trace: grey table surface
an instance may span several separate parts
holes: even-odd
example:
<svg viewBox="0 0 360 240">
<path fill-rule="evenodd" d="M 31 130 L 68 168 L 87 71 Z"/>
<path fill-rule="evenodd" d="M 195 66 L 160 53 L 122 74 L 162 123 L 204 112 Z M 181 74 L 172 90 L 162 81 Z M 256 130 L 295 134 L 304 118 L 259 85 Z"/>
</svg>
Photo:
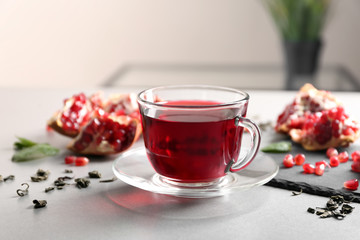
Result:
<svg viewBox="0 0 360 240">
<path fill-rule="evenodd" d="M 151 193 L 128 185 L 119 180 L 109 183 L 103 183 L 93 180 L 87 190 L 70 187 L 48 193 L 43 192 L 56 178 L 64 175 L 65 168 L 72 168 L 76 177 L 86 176 L 89 171 L 96 170 L 100 171 L 105 179 L 113 177 L 112 164 L 116 156 L 112 157 L 91 159 L 90 163 L 83 167 L 70 167 L 64 164 L 64 156 L 70 154 L 66 148 L 69 139 L 52 132 L 46 132 L 46 121 L 62 104 L 63 99 L 81 91 L 90 94 L 98 90 L 94 88 L 88 89 L 49 89 L 1 88 L 0 93 L 1 130 L 0 139 L 0 174 L 6 176 L 11 174 L 15 175 L 15 180 L 0 183 L 0 239 L 165 239 L 316 239 L 320 238 L 337 239 L 351 239 L 359 235 L 360 210 L 357 204 L 353 213 L 341 221 L 333 219 L 320 219 L 306 211 L 308 207 L 323 206 L 328 199 L 322 197 L 304 194 L 294 197 L 290 191 L 264 186 L 255 187 L 249 190 L 236 192 L 225 196 L 207 199 L 187 199 Z M 286 103 L 290 102 L 296 92 L 274 91 L 249 91 L 251 97 L 248 115 L 263 121 L 270 120 L 274 121 Z M 26 137 L 39 142 L 48 142 L 62 150 L 58 156 L 20 163 L 11 162 L 11 157 L 14 151 L 12 146 L 16 136 Z M 356 119 L 360 119 L 360 112 L 356 106 L 360 99 L 360 94 L 355 92 L 333 93 L 345 104 L 347 112 Z M 52 172 L 46 182 L 32 183 L 29 178 L 40 168 Z M 138 92 L 140 88 L 108 88 L 102 89 L 105 93 Z M 30 184 L 29 195 L 20 198 L 15 192 L 25 182 Z M 32 199 L 46 199 L 48 203 L 47 207 L 40 209 L 33 209 Z"/>
</svg>

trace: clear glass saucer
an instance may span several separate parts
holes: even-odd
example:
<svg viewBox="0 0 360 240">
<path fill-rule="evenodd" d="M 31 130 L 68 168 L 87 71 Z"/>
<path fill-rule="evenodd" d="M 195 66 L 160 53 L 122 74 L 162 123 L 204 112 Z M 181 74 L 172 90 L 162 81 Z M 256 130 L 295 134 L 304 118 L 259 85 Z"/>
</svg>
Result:
<svg viewBox="0 0 360 240">
<path fill-rule="evenodd" d="M 146 155 L 145 147 L 135 148 L 124 153 L 113 162 L 112 169 L 117 178 L 128 184 L 144 190 L 156 193 L 189 198 L 205 198 L 221 196 L 233 192 L 249 189 L 266 183 L 272 179 L 278 172 L 279 168 L 272 158 L 259 152 L 251 164 L 245 169 L 236 173 L 229 173 L 218 182 L 217 184 L 208 186 L 194 188 L 190 188 L 179 186 L 170 185 L 165 182 L 161 181 L 161 177 L 154 171 Z"/>
</svg>

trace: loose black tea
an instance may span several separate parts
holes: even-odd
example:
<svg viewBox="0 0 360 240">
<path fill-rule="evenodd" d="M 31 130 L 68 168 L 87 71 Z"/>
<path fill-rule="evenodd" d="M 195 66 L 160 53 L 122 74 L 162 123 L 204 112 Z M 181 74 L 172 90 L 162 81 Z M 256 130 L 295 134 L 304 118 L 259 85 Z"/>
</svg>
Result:
<svg viewBox="0 0 360 240">
<path fill-rule="evenodd" d="M 308 208 L 308 212 L 313 214 L 314 213 L 320 217 L 321 218 L 326 218 L 333 217 L 336 219 L 341 220 L 345 218 L 345 217 L 353 211 L 354 207 L 353 207 L 346 202 L 343 196 L 339 195 L 335 195 L 330 197 L 326 204 L 326 207 L 317 207 L 316 210 L 312 208 Z"/>
<path fill-rule="evenodd" d="M 16 191 L 19 196 L 22 197 L 28 194 L 29 185 L 27 183 L 24 183 L 20 185 L 22 186 L 26 186 L 26 188 L 24 189 L 17 189 L 17 191 Z"/>
<path fill-rule="evenodd" d="M 72 173 L 74 172 L 70 169 L 65 169 L 65 171 L 63 172 L 68 173 Z"/>
<path fill-rule="evenodd" d="M 75 178 L 76 185 L 79 189 L 83 188 L 87 188 L 89 186 L 90 182 L 88 179 L 84 178 L 77 178 L 76 180 Z"/>
<path fill-rule="evenodd" d="M 113 182 L 118 179 L 116 177 L 112 177 L 114 178 L 101 180 L 98 182 L 102 183 Z"/>
<path fill-rule="evenodd" d="M 14 175 L 10 175 L 4 178 L 3 179 L 4 183 L 5 182 L 9 180 L 14 180 L 15 178 L 15 176 Z"/>
<path fill-rule="evenodd" d="M 343 204 L 342 207 L 341 212 L 345 214 L 349 214 L 353 211 L 354 207 L 353 207 L 348 204 Z"/>
<path fill-rule="evenodd" d="M 52 187 L 49 187 L 45 189 L 45 191 L 46 193 L 54 190 L 56 188 Z"/>
<path fill-rule="evenodd" d="M 58 187 L 62 187 L 66 185 L 68 183 L 66 183 L 62 180 L 55 180 L 54 183 L 55 186 Z"/>
<path fill-rule="evenodd" d="M 58 179 L 56 180 L 60 181 L 64 181 L 73 179 L 74 178 L 67 176 L 63 176 L 65 177 L 58 177 Z"/>
<path fill-rule="evenodd" d="M 314 214 L 316 211 L 316 210 L 310 207 L 307 209 L 307 212 Z"/>
<path fill-rule="evenodd" d="M 48 175 L 51 173 L 49 171 L 41 170 L 43 169 L 38 169 L 38 171 L 37 171 L 35 176 L 31 176 L 31 180 L 34 182 L 38 182 L 47 180 L 48 179 Z"/>
<path fill-rule="evenodd" d="M 99 173 L 99 172 L 95 170 L 88 173 L 88 174 L 90 178 L 101 178 L 101 173 Z"/>
<path fill-rule="evenodd" d="M 37 199 L 33 200 L 34 208 L 42 208 L 46 206 L 47 205 L 47 201 L 45 200 L 35 200 Z"/>
<path fill-rule="evenodd" d="M 297 196 L 301 194 L 302 194 L 302 190 L 301 188 L 299 192 L 297 192 L 293 191 L 292 194 L 293 196 Z"/>
</svg>

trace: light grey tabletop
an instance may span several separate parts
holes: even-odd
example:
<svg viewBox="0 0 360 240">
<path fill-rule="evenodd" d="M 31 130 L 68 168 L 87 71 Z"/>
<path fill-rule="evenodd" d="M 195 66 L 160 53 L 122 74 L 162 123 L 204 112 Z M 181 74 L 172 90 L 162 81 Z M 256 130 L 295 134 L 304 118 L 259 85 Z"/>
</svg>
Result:
<svg viewBox="0 0 360 240">
<path fill-rule="evenodd" d="M 63 99 L 81 91 L 80 89 L 32 89 L 2 88 L 0 92 L 1 131 L 0 138 L 0 176 L 15 175 L 15 180 L 0 183 L 0 239 L 128 239 L 301 239 L 337 239 L 350 239 L 359 235 L 360 208 L 356 203 L 354 212 L 341 221 L 333 219 L 321 219 L 307 212 L 308 207 L 324 206 L 328 198 L 304 194 L 294 197 L 290 191 L 264 186 L 255 187 L 249 190 L 236 192 L 225 196 L 208 199 L 187 199 L 151 193 L 128 185 L 119 180 L 109 183 L 101 183 L 97 180 L 92 180 L 88 188 L 82 190 L 72 186 L 48 193 L 43 192 L 45 188 L 50 186 L 57 177 L 66 175 L 63 170 L 71 168 L 75 177 L 85 177 L 89 171 L 98 170 L 106 178 L 113 177 L 112 164 L 116 156 L 104 158 L 90 158 L 90 163 L 83 167 L 70 167 L 64 164 L 64 156 L 71 153 L 65 148 L 70 139 L 46 130 L 46 121 L 62 104 Z M 274 120 L 283 108 L 294 96 L 294 92 L 274 91 L 251 91 L 248 117 L 255 116 L 265 120 Z M 62 150 L 58 156 L 20 163 L 15 163 L 11 161 L 15 136 L 25 137 L 40 142 L 48 142 Z M 347 112 L 356 119 L 360 119 L 360 113 L 356 106 L 360 99 L 360 93 L 343 93 L 334 93 L 347 107 Z M 47 181 L 36 183 L 30 182 L 30 176 L 34 175 L 38 169 L 43 169 L 51 172 Z M 30 184 L 29 195 L 20 198 L 15 192 L 25 182 Z M 141 89 L 134 88 L 110 89 L 103 89 L 105 93 L 136 92 Z M 43 209 L 33 209 L 33 199 L 45 199 L 49 204 Z M 87 89 L 83 91 L 89 95 L 99 89 Z"/>
</svg>

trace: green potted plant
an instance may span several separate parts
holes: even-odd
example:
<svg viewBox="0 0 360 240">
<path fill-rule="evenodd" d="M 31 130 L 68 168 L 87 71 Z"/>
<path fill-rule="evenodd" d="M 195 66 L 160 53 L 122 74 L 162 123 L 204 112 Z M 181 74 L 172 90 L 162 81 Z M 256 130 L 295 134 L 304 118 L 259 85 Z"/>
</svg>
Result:
<svg viewBox="0 0 360 240">
<path fill-rule="evenodd" d="M 287 88 L 291 89 L 296 76 L 304 76 L 311 77 L 316 73 L 318 66 L 320 52 L 323 44 L 322 41 L 322 32 L 326 22 L 331 0 L 262 0 L 264 4 L 269 11 L 282 38 L 287 76 Z"/>
</svg>

